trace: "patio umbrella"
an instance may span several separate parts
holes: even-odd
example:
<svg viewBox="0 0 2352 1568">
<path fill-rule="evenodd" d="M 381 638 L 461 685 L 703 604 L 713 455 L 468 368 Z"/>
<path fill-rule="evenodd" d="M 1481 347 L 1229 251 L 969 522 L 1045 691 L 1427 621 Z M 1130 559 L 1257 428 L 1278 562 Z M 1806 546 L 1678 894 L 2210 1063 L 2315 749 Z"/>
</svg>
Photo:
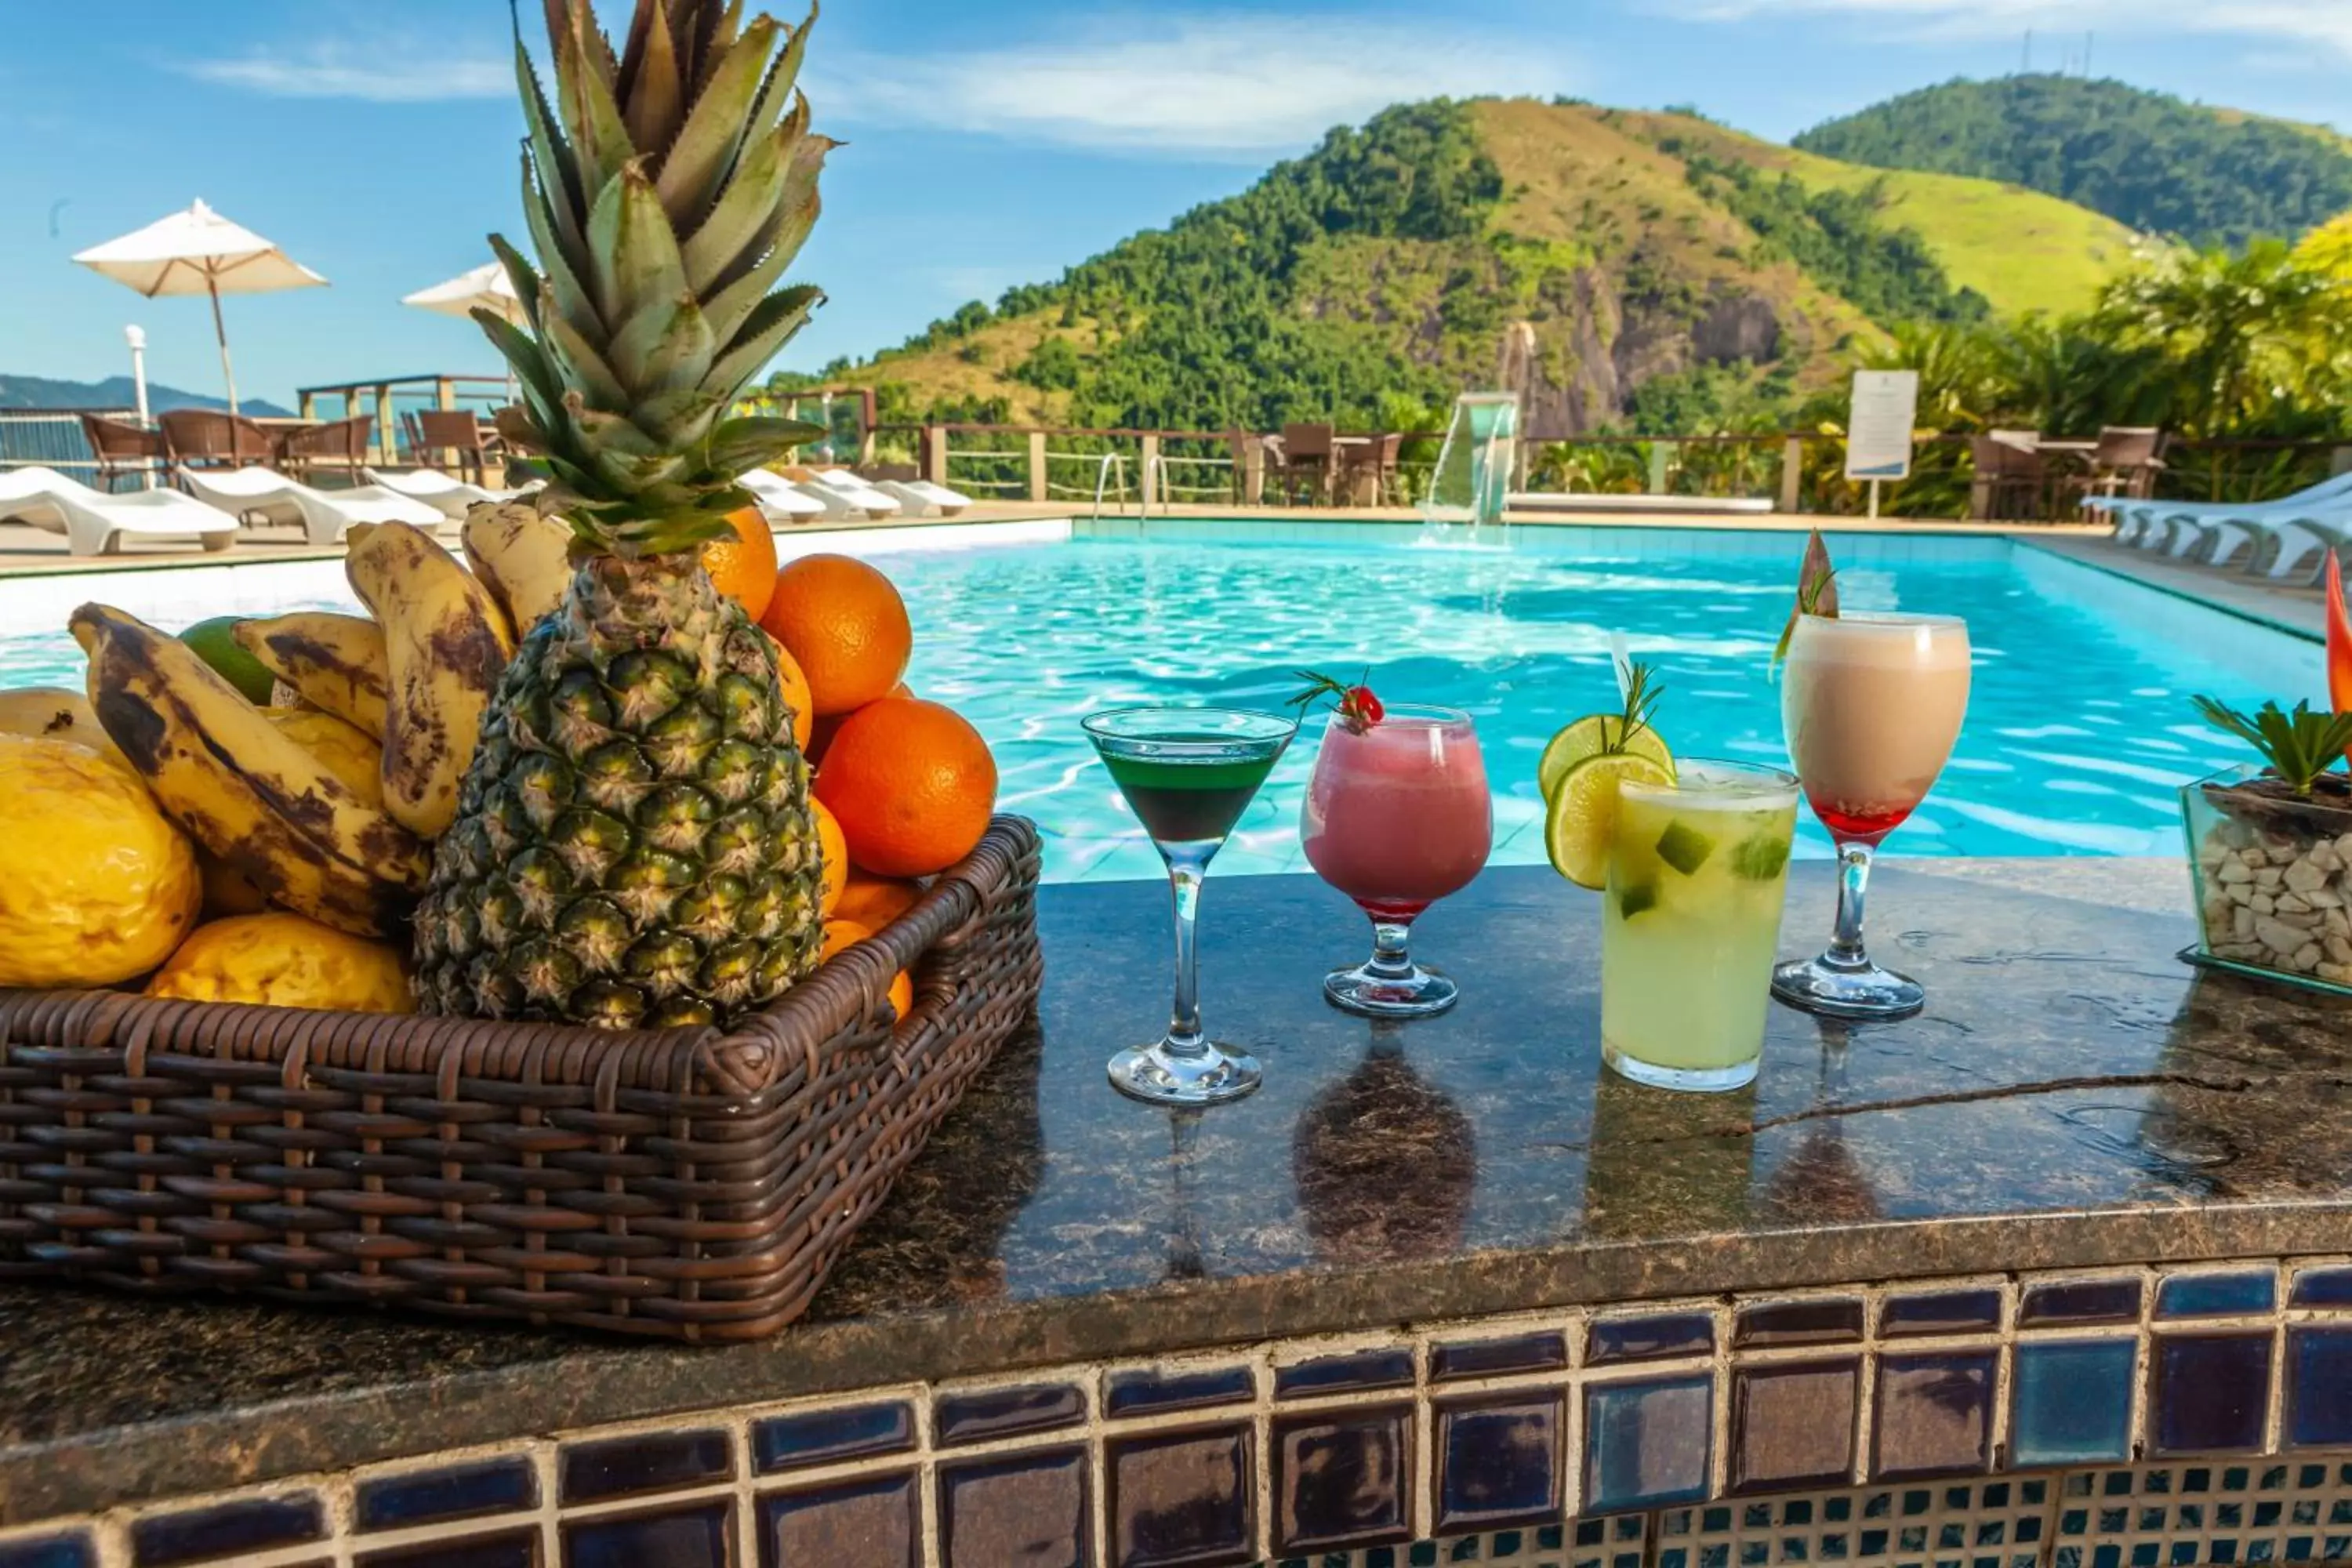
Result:
<svg viewBox="0 0 2352 1568">
<path fill-rule="evenodd" d="M 71 258 L 149 297 L 204 294 L 211 299 L 230 413 L 237 412 L 237 397 L 220 302 L 222 293 L 261 292 L 325 285 L 328 280 L 290 259 L 271 242 L 225 218 L 199 200 L 189 207 L 131 233 L 79 252 Z"/>
<path fill-rule="evenodd" d="M 510 324 L 520 326 L 525 321 L 522 305 L 502 264 L 494 260 L 446 281 L 403 297 L 403 304 L 467 320 L 475 308 L 486 309 L 503 317 Z M 510 368 L 506 378 L 509 400 L 516 395 L 515 377 Z"/>
</svg>

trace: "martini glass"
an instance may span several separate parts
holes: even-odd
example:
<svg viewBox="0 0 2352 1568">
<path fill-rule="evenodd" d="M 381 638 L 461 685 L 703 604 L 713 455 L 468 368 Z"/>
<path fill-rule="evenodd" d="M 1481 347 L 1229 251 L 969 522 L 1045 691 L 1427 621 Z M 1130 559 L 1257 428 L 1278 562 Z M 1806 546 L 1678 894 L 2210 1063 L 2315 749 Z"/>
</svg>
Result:
<svg viewBox="0 0 2352 1568">
<path fill-rule="evenodd" d="M 1238 1098 L 1256 1089 L 1263 1074 L 1255 1058 L 1213 1043 L 1202 1033 L 1197 998 L 1195 927 L 1199 891 L 1208 865 L 1297 731 L 1296 719 L 1218 708 L 1139 707 L 1102 711 L 1083 720 L 1083 729 L 1166 863 L 1171 886 L 1176 939 L 1174 1003 L 1165 1037 L 1152 1045 L 1121 1051 L 1108 1065 L 1112 1085 L 1135 1099 L 1173 1106 L 1201 1106 Z"/>
</svg>

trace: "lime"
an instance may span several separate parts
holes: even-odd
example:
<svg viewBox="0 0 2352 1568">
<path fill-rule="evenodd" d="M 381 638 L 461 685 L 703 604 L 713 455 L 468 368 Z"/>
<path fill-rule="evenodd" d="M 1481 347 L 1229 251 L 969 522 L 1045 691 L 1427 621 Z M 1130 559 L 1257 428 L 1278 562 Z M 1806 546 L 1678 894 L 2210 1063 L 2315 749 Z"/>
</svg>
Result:
<svg viewBox="0 0 2352 1568">
<path fill-rule="evenodd" d="M 1623 719 L 1616 714 L 1591 714 L 1571 721 L 1551 737 L 1538 765 L 1540 794 L 1549 801 L 1568 772 L 1579 763 L 1608 751 L 1622 730 Z M 1672 770 L 1674 762 L 1671 752 L 1654 728 L 1645 725 L 1634 733 L 1623 749 L 1630 753 L 1645 756 Z"/>
<path fill-rule="evenodd" d="M 234 628 L 243 617 L 219 616 L 201 621 L 184 629 L 178 637 L 207 664 L 256 706 L 268 705 L 276 679 L 234 636 Z"/>
<path fill-rule="evenodd" d="M 1648 756 L 1630 752 L 1602 753 L 1586 758 L 1568 769 L 1549 800 L 1546 829 L 1547 848 L 1553 867 L 1577 886 L 1596 890 L 1604 886 L 1607 857 L 1618 814 L 1619 786 L 1622 780 L 1672 785 L 1675 776 L 1671 766 Z"/>
</svg>

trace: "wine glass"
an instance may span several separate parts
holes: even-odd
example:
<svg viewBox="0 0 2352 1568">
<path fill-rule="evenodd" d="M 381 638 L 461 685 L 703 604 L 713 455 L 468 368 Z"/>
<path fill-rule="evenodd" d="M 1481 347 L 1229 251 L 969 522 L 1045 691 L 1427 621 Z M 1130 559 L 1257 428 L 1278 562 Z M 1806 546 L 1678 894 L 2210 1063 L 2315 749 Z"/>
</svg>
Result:
<svg viewBox="0 0 2352 1568">
<path fill-rule="evenodd" d="M 1258 1087 L 1263 1070 L 1253 1057 L 1213 1043 L 1202 1035 L 1197 999 L 1195 929 L 1198 898 L 1205 869 L 1297 731 L 1296 719 L 1236 710 L 1202 707 L 1136 707 L 1097 712 L 1081 721 L 1096 751 L 1160 854 L 1171 877 L 1176 938 L 1174 999 L 1170 1026 L 1160 1041 L 1118 1053 L 1108 1065 L 1113 1087 L 1136 1099 L 1171 1106 L 1200 1106 L 1239 1098 Z"/>
<path fill-rule="evenodd" d="M 1364 964 L 1331 972 L 1323 981 L 1326 998 L 1344 1011 L 1370 1017 L 1402 1018 L 1433 1016 L 1454 1006 L 1459 992 L 1453 979 L 1412 963 L 1406 947 L 1411 924 L 1430 904 L 1467 886 L 1486 863 L 1492 843 L 1492 803 L 1477 737 L 1469 715 L 1448 708 L 1391 703 L 1375 721 L 1335 715 L 1325 733 L 1302 807 L 1301 830 L 1306 858 L 1323 879 L 1355 900 L 1373 922 L 1374 950 Z"/>
<path fill-rule="evenodd" d="M 1790 1006 L 1849 1019 L 1908 1016 L 1924 1006 L 1925 991 L 1916 981 L 1877 965 L 1867 956 L 1863 935 L 1864 901 L 1874 851 L 1924 800 L 1951 753 L 1965 716 L 1970 684 L 1970 647 L 1966 625 L 1959 617 L 1849 612 L 1836 617 L 1801 615 L 1796 620 L 1784 672 L 1782 708 L 1787 742 L 1806 798 L 1836 843 L 1842 873 L 1832 942 L 1818 959 L 1781 963 L 1773 973 L 1772 994 Z"/>
</svg>

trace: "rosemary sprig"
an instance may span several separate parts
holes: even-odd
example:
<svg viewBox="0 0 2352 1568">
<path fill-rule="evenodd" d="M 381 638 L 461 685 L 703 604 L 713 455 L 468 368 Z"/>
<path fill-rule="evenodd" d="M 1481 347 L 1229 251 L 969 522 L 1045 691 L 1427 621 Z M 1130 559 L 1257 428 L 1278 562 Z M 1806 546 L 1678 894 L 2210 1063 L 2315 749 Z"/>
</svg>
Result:
<svg viewBox="0 0 2352 1568">
<path fill-rule="evenodd" d="M 1652 666 L 1643 661 L 1626 660 L 1622 667 L 1623 700 L 1622 714 L 1612 738 L 1607 726 L 1603 727 L 1602 752 L 1624 752 L 1634 736 L 1643 729 L 1652 727 L 1652 717 L 1666 689 Z"/>
<path fill-rule="evenodd" d="M 1332 699 L 1337 718 L 1351 733 L 1363 734 L 1385 717 L 1385 708 L 1368 686 L 1369 667 L 1356 683 L 1345 683 L 1317 671 L 1299 669 L 1293 673 L 1307 686 L 1286 700 L 1286 705 L 1300 709 L 1302 714 L 1316 702 L 1326 698 Z"/>
<path fill-rule="evenodd" d="M 2210 723 L 2249 742 L 2263 756 L 2272 771 L 2302 797 L 2310 797 L 2315 782 L 2352 748 L 2352 713 L 2312 712 L 2307 701 L 2299 701 L 2291 713 L 2282 710 L 2274 700 L 2250 717 L 2208 695 L 2192 699 L 2199 713 Z"/>
</svg>

